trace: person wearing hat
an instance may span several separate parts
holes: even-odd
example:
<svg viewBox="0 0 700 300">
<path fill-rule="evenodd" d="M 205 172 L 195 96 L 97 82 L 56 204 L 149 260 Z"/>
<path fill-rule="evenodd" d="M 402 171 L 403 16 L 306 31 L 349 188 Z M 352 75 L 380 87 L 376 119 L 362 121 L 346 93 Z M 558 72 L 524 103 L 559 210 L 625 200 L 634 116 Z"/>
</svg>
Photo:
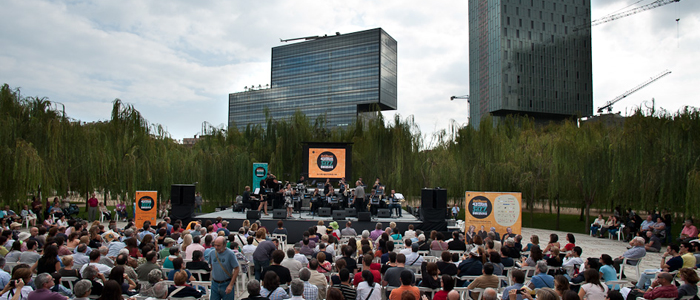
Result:
<svg viewBox="0 0 700 300">
<path fill-rule="evenodd" d="M 332 232 L 332 236 L 333 234 L 336 238 L 340 238 L 341 234 L 340 230 L 339 229 L 339 224 L 335 221 L 334 221 L 329 224 L 330 228 L 331 226 Z"/>
<path fill-rule="evenodd" d="M 163 259 L 169 256 L 170 254 L 170 248 L 175 244 L 175 240 L 169 237 L 168 237 L 164 239 L 164 247 L 158 254 L 159 258 L 162 259 Z"/>
</svg>

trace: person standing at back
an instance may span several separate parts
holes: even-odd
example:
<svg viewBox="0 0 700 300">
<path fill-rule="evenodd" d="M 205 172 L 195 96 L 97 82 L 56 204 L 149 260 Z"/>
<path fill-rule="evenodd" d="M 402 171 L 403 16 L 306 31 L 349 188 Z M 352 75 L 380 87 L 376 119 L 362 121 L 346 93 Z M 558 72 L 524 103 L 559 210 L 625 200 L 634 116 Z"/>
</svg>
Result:
<svg viewBox="0 0 700 300">
<path fill-rule="evenodd" d="M 223 237 L 217 237 L 213 242 L 215 249 L 207 258 L 207 261 L 211 267 L 211 278 L 212 282 L 210 300 L 233 300 L 235 293 L 235 283 L 240 269 L 238 261 L 232 250 L 226 248 L 226 239 Z"/>
</svg>

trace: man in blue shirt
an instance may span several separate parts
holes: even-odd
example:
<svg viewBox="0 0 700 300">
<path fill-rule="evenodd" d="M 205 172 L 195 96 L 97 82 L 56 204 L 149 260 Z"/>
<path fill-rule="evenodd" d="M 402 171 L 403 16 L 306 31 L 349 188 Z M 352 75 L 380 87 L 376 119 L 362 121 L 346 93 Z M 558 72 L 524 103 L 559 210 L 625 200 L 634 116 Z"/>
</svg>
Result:
<svg viewBox="0 0 700 300">
<path fill-rule="evenodd" d="M 537 289 L 545 287 L 554 288 L 554 277 L 547 274 L 547 265 L 545 261 L 538 261 L 536 265 L 535 271 L 535 275 L 531 278 L 529 287 L 532 289 Z"/>
<path fill-rule="evenodd" d="M 635 286 L 639 289 L 645 289 L 650 284 L 652 279 L 656 277 L 659 272 L 672 272 L 680 269 L 683 265 L 683 260 L 679 253 L 680 249 L 678 245 L 672 244 L 667 247 L 667 251 L 663 254 L 660 269 L 650 269 L 643 271 L 638 281 Z M 667 256 L 671 256 L 671 258 L 664 262 Z"/>
<path fill-rule="evenodd" d="M 216 251 L 212 251 L 206 259 L 211 267 L 211 277 L 212 283 L 210 300 L 233 300 L 235 293 L 234 289 L 236 280 L 239 272 L 239 264 L 233 251 L 227 248 L 226 247 L 226 239 L 223 237 L 217 237 L 213 243 Z"/>
<path fill-rule="evenodd" d="M 512 282 L 513 280 L 514 284 L 505 288 L 503 291 L 501 300 L 502 299 L 509 299 L 509 294 L 510 290 L 520 290 L 524 285 L 525 278 L 525 274 L 522 270 L 515 269 L 511 271 Z M 522 300 L 522 295 L 521 293 L 517 293 L 516 300 Z"/>
</svg>

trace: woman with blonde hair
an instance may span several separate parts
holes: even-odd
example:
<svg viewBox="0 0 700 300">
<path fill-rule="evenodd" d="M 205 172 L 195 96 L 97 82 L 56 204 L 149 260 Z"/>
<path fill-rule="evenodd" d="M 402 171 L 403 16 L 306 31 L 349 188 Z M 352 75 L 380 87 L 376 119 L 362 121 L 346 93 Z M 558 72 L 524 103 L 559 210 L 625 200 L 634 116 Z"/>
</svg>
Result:
<svg viewBox="0 0 700 300">
<path fill-rule="evenodd" d="M 180 251 L 183 253 L 186 252 L 186 248 L 190 245 L 192 244 L 193 240 L 192 235 L 188 233 L 189 234 L 185 234 L 183 238 L 183 243 L 182 243 Z"/>
</svg>

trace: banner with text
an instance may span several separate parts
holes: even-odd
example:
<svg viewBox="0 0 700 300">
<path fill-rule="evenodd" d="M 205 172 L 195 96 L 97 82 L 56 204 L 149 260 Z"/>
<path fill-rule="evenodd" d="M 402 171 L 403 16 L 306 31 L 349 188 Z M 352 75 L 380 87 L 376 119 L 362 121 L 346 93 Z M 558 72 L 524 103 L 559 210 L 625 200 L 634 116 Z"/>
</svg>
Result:
<svg viewBox="0 0 700 300">
<path fill-rule="evenodd" d="M 156 225 L 157 209 L 157 191 L 136 191 L 135 196 L 136 201 L 135 206 L 135 223 L 138 228 L 142 227 L 145 221 L 150 221 L 152 225 Z"/>
<path fill-rule="evenodd" d="M 345 166 L 346 162 L 346 148 L 309 148 L 308 167 L 308 178 L 323 178 L 340 179 L 346 175 L 346 170 Z"/>
<path fill-rule="evenodd" d="M 253 178 L 251 193 L 255 193 L 256 189 L 260 187 L 260 181 L 266 178 L 267 178 L 268 172 L 268 163 L 253 163 Z"/>
<path fill-rule="evenodd" d="M 522 202 L 521 193 L 495 192 L 479 192 L 467 191 L 465 194 L 466 203 L 465 224 L 465 231 L 468 231 L 470 225 L 475 226 L 476 233 L 481 230 L 489 231 L 491 227 L 495 227 L 497 232 L 502 236 L 509 226 L 514 234 L 520 234 L 522 222 L 521 217 L 521 206 Z"/>
</svg>

